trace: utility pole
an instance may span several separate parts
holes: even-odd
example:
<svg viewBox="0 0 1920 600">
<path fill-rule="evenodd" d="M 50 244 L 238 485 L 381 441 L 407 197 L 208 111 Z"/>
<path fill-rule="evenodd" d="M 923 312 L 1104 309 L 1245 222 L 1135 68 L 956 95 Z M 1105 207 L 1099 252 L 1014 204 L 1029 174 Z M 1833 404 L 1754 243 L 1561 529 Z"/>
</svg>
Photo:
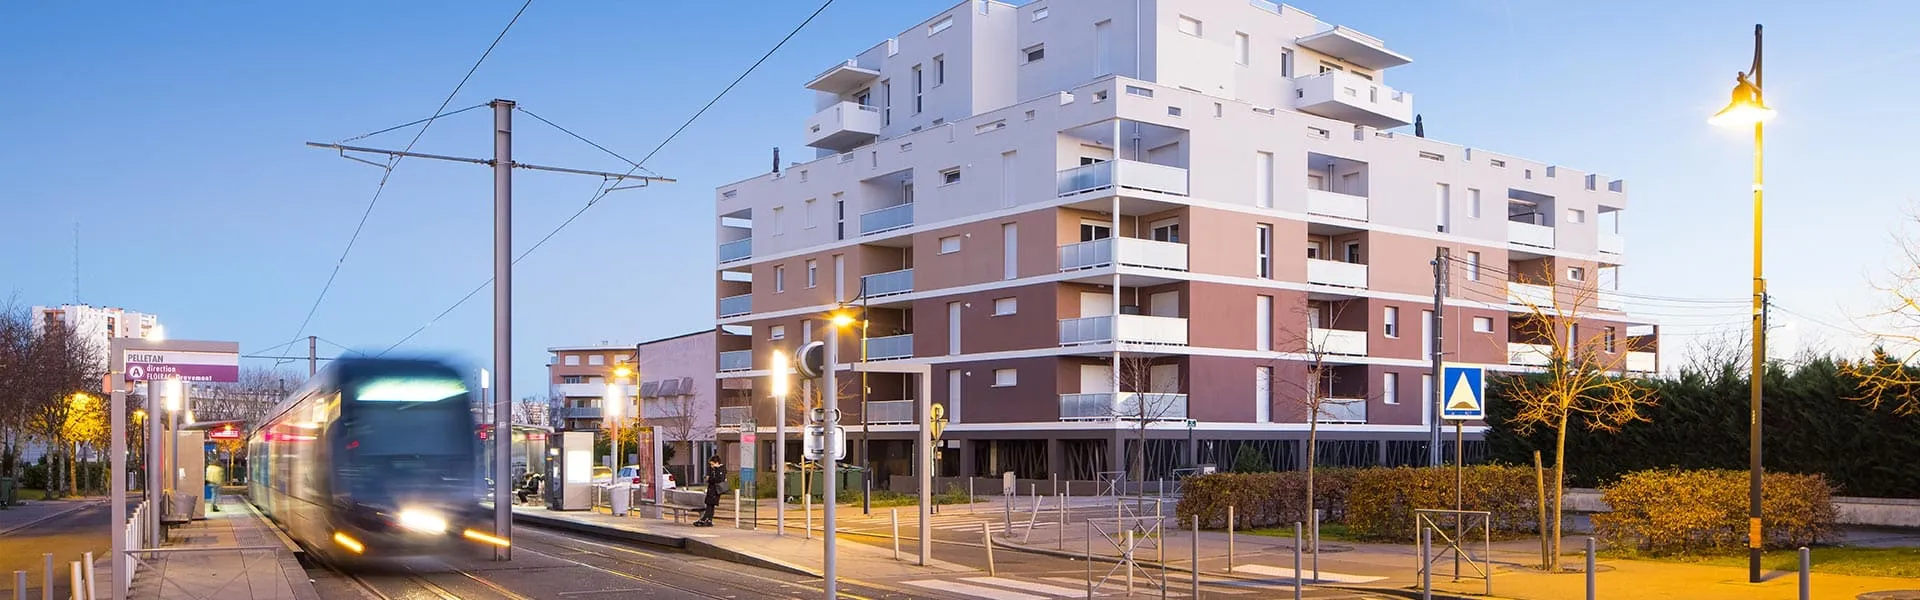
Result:
<svg viewBox="0 0 1920 600">
<path fill-rule="evenodd" d="M 306 146 L 337 150 L 343 157 L 391 169 L 392 161 L 402 157 L 422 158 L 482 165 L 492 167 L 494 187 L 494 318 L 493 371 L 497 386 L 492 389 L 495 433 L 509 432 L 510 423 L 511 373 L 511 269 L 513 261 L 511 239 L 511 214 L 512 168 L 596 176 L 615 184 L 629 180 L 639 182 L 633 185 L 606 188 L 605 192 L 644 187 L 653 182 L 675 182 L 670 178 L 632 175 L 633 171 L 623 174 L 513 162 L 511 149 L 513 100 L 495 99 L 488 104 L 493 110 L 493 158 L 486 159 L 310 142 Z M 509 479 L 511 445 L 499 442 L 495 447 L 494 491 L 495 535 L 511 541 L 509 486 L 503 484 Z M 386 155 L 390 161 L 385 164 L 347 156 L 348 152 Z M 510 560 L 510 546 L 496 548 L 496 559 Z"/>
<path fill-rule="evenodd" d="M 308 360 L 309 364 L 309 376 L 311 378 L 317 374 L 317 336 L 309 336 Z"/>
<path fill-rule="evenodd" d="M 836 516 L 837 461 L 834 431 L 838 426 L 838 406 L 837 367 L 840 325 L 829 321 L 827 329 L 827 339 L 823 353 L 823 388 L 822 395 L 824 409 L 815 413 L 822 417 L 817 423 L 823 427 L 825 443 L 821 460 L 824 464 L 824 546 L 823 573 L 826 597 L 830 599 L 838 598 L 836 568 L 837 551 L 836 546 L 837 531 Z"/>
<path fill-rule="evenodd" d="M 1443 330 L 1444 301 L 1448 283 L 1449 249 L 1444 246 L 1436 247 L 1436 256 L 1432 263 L 1434 270 L 1434 295 L 1432 312 L 1431 331 L 1431 367 L 1429 396 L 1426 400 L 1428 407 L 1430 432 L 1429 455 L 1429 467 L 1442 466 L 1440 417 L 1442 413 L 1444 381 L 1443 376 Z"/>
</svg>

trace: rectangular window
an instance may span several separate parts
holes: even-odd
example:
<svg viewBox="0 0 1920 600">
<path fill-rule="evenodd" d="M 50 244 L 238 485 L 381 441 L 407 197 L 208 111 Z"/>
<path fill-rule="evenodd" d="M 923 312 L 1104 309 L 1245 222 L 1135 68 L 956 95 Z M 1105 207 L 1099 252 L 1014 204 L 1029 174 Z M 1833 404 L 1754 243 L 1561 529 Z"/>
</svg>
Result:
<svg viewBox="0 0 1920 600">
<path fill-rule="evenodd" d="M 833 256 L 833 264 L 835 280 L 835 300 L 838 302 L 843 302 L 847 300 L 846 290 L 846 280 L 845 259 L 844 255 L 837 254 Z"/>
<path fill-rule="evenodd" d="M 1468 251 L 1466 265 L 1467 275 L 1467 279 L 1471 281 L 1481 281 L 1481 253 L 1477 251 Z"/>
<path fill-rule="evenodd" d="M 914 65 L 911 70 L 912 76 L 913 106 L 913 114 L 920 114 L 923 109 L 923 84 L 922 71 L 920 65 Z"/>
<path fill-rule="evenodd" d="M 786 325 L 774 325 L 769 328 L 769 339 L 774 340 L 778 340 L 785 339 L 786 335 Z"/>
<path fill-rule="evenodd" d="M 1000 298 L 994 300 L 994 309 L 993 316 L 999 316 L 1011 315 L 1017 313 L 1017 298 L 1010 297 L 1008 298 Z"/>
<path fill-rule="evenodd" d="M 1273 320 L 1273 296 L 1261 295 L 1256 298 L 1256 350 L 1263 351 L 1272 351 Z"/>
<path fill-rule="evenodd" d="M 1472 323 L 1473 331 L 1481 333 L 1492 333 L 1493 321 L 1491 317 L 1474 317 Z"/>
<path fill-rule="evenodd" d="M 1397 338 L 1399 333 L 1398 326 L 1398 307 L 1389 306 L 1384 308 L 1384 312 L 1383 321 L 1384 325 L 1383 332 L 1386 337 L 1391 338 Z"/>
<path fill-rule="evenodd" d="M 773 209 L 771 222 L 772 230 L 772 235 L 781 235 L 784 233 L 783 228 L 783 223 L 784 207 L 776 207 Z"/>
<path fill-rule="evenodd" d="M 803 216 L 804 220 L 804 228 L 811 229 L 816 226 L 816 214 L 815 207 L 817 203 L 815 199 L 805 199 Z"/>
<path fill-rule="evenodd" d="M 1257 245 L 1256 249 L 1257 255 L 1257 276 L 1261 278 L 1272 278 L 1272 226 L 1267 224 L 1258 224 L 1257 229 Z"/>
<path fill-rule="evenodd" d="M 1469 188 L 1469 217 L 1475 219 L 1481 218 L 1481 191 L 1476 188 Z"/>
<path fill-rule="evenodd" d="M 1431 407 L 1435 401 L 1434 394 L 1433 377 L 1430 373 L 1421 375 L 1420 401 Z"/>
<path fill-rule="evenodd" d="M 1283 77 L 1288 78 L 1293 77 L 1294 58 L 1294 51 L 1290 48 L 1284 48 L 1281 52 L 1281 73 Z"/>
<path fill-rule="evenodd" d="M 1041 7 L 1034 10 L 1032 14 L 1031 20 L 1036 22 L 1044 19 L 1049 16 L 1049 9 L 1046 7 Z"/>
<path fill-rule="evenodd" d="M 1003 243 L 1003 280 L 1012 280 L 1018 278 L 1018 237 L 1017 224 L 1008 223 L 1002 225 Z"/>
<path fill-rule="evenodd" d="M 948 254 L 960 251 L 961 247 L 961 236 L 947 236 L 939 239 L 939 254 Z"/>
<path fill-rule="evenodd" d="M 1149 223 L 1151 240 L 1174 243 L 1181 243 L 1180 224 L 1177 219 L 1163 219 Z"/>
<path fill-rule="evenodd" d="M 1616 352 L 1616 328 L 1611 326 L 1604 327 L 1604 348 L 1606 352 L 1611 353 Z"/>
<path fill-rule="evenodd" d="M 1246 65 L 1250 63 L 1250 38 L 1248 34 L 1241 32 L 1236 32 L 1235 37 L 1236 60 L 1237 64 Z"/>
<path fill-rule="evenodd" d="M 778 293 L 784 292 L 784 274 L 785 272 L 784 265 L 779 265 L 774 267 L 774 280 L 775 292 Z"/>
<path fill-rule="evenodd" d="M 891 119 L 891 89 L 890 80 L 884 80 L 881 82 L 882 96 L 882 122 L 883 126 L 890 125 Z"/>
<path fill-rule="evenodd" d="M 584 377 L 576 375 L 562 376 L 562 383 L 567 384 L 577 384 L 584 383 Z"/>
<path fill-rule="evenodd" d="M 1178 18 L 1178 31 L 1191 36 L 1198 37 L 1202 37 L 1202 24 L 1199 20 L 1189 17 L 1183 15 Z"/>
<path fill-rule="evenodd" d="M 1271 405 L 1272 367 L 1262 366 L 1256 368 L 1255 397 L 1256 407 L 1256 422 L 1266 423 L 1271 421 Z"/>
<path fill-rule="evenodd" d="M 1043 59 L 1045 55 L 1044 45 L 1036 45 L 1022 50 L 1026 63 L 1031 63 Z"/>
<path fill-rule="evenodd" d="M 961 179 L 961 170 L 958 168 L 952 168 L 941 172 L 942 184 L 944 185 L 958 183 Z"/>
<path fill-rule="evenodd" d="M 1577 282 L 1582 282 L 1586 281 L 1585 271 L 1584 267 L 1579 267 L 1569 267 L 1567 270 L 1567 276 L 1569 280 Z"/>
<path fill-rule="evenodd" d="M 844 200 L 838 198 L 842 193 L 836 193 L 835 205 L 836 235 L 836 240 L 845 240 L 845 207 Z"/>
<path fill-rule="evenodd" d="M 1585 211 L 1580 209 L 1567 209 L 1568 223 L 1576 224 L 1585 223 Z"/>
<path fill-rule="evenodd" d="M 958 355 L 961 351 L 961 302 L 948 302 L 947 306 L 948 310 L 948 355 Z"/>
<path fill-rule="evenodd" d="M 1398 394 L 1398 374 L 1389 372 L 1383 375 L 1383 384 L 1381 396 L 1384 404 L 1394 405 L 1399 403 Z"/>
<path fill-rule="evenodd" d="M 934 56 L 935 74 L 935 87 L 944 84 L 945 80 L 945 61 L 943 56 Z"/>
<path fill-rule="evenodd" d="M 809 259 L 805 261 L 806 273 L 806 285 L 809 289 L 817 287 L 817 261 L 814 259 Z"/>
<path fill-rule="evenodd" d="M 1273 206 L 1273 195 L 1274 173 L 1273 154 L 1269 152 L 1256 152 L 1256 207 L 1269 208 Z"/>
<path fill-rule="evenodd" d="M 933 23 L 928 25 L 928 36 L 937 34 L 953 26 L 954 22 L 954 16 L 948 15 Z"/>
<path fill-rule="evenodd" d="M 1124 87 L 1127 94 L 1148 98 L 1154 97 L 1154 91 L 1148 88 L 1139 86 L 1128 85 Z"/>
<path fill-rule="evenodd" d="M 801 319 L 800 324 L 802 335 L 801 345 L 812 343 L 814 335 L 813 321 L 808 319 Z"/>
<path fill-rule="evenodd" d="M 564 358 L 564 364 L 567 366 L 580 366 L 580 355 L 566 355 Z"/>
<path fill-rule="evenodd" d="M 596 354 L 588 356 L 588 364 L 591 366 L 603 366 L 605 363 L 605 356 L 603 355 Z"/>
<path fill-rule="evenodd" d="M 1435 193 L 1435 204 L 1437 231 L 1446 233 L 1449 229 L 1451 208 L 1450 203 L 1450 187 L 1447 183 L 1436 184 Z"/>
<path fill-rule="evenodd" d="M 994 387 L 1008 387 L 1017 385 L 1017 369 L 1012 368 L 994 369 Z"/>
</svg>

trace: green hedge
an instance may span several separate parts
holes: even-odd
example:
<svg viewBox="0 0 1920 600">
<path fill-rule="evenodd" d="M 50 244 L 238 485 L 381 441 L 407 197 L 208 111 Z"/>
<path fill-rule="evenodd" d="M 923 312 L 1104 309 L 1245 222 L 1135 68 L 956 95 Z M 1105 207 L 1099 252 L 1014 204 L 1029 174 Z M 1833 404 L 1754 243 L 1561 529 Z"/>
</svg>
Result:
<svg viewBox="0 0 1920 600">
<path fill-rule="evenodd" d="M 1218 473 L 1187 478 L 1182 484 L 1183 496 L 1175 510 L 1179 523 L 1190 523 L 1193 516 L 1198 515 L 1204 527 L 1211 529 L 1226 527 L 1229 506 L 1233 507 L 1238 528 L 1272 527 L 1287 523 L 1308 521 L 1305 498 L 1306 475 L 1303 470 L 1259 473 Z M 1360 469 L 1321 468 L 1316 470 L 1315 495 L 1327 521 L 1340 521 L 1345 518 L 1348 504 L 1348 490 Z"/>
<path fill-rule="evenodd" d="M 1450 468 L 1371 468 L 1367 469 L 1318 469 L 1315 494 L 1328 522 L 1344 522 L 1355 536 L 1386 541 L 1411 541 L 1414 508 L 1451 508 L 1454 504 L 1454 471 Z M 1234 507 L 1238 528 L 1274 527 L 1308 519 L 1304 499 L 1305 473 L 1300 471 L 1255 474 L 1223 473 L 1192 477 L 1183 483 L 1183 497 L 1175 511 L 1182 524 L 1197 514 L 1207 528 L 1225 528 L 1228 506 Z M 1535 505 L 1535 482 L 1530 468 L 1482 465 L 1464 468 L 1464 509 L 1492 511 L 1494 534 L 1503 537 L 1537 530 L 1538 517 Z"/>
<path fill-rule="evenodd" d="M 1593 516 L 1596 534 L 1612 546 L 1632 549 L 1654 555 L 1693 554 L 1734 551 L 1746 547 L 1748 533 L 1749 475 L 1746 471 L 1665 469 L 1630 473 L 1602 488 L 1602 494 L 1612 511 Z M 1814 543 L 1830 534 L 1836 511 L 1831 501 L 1832 487 L 1821 475 L 1766 473 L 1763 482 L 1762 506 L 1766 527 L 1765 538 L 1770 548 L 1785 548 Z"/>
</svg>

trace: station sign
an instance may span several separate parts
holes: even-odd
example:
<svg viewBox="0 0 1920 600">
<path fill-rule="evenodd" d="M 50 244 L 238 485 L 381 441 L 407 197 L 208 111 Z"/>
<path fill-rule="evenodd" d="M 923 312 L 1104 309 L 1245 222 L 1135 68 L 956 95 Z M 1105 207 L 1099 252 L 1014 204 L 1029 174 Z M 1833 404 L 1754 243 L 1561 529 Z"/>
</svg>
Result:
<svg viewBox="0 0 1920 600">
<path fill-rule="evenodd" d="M 238 381 L 239 357 L 237 353 L 195 352 L 164 350 L 130 350 L 125 352 L 125 372 L 127 381 L 158 381 L 173 379 L 191 382 L 215 382 L 230 383 Z"/>
</svg>

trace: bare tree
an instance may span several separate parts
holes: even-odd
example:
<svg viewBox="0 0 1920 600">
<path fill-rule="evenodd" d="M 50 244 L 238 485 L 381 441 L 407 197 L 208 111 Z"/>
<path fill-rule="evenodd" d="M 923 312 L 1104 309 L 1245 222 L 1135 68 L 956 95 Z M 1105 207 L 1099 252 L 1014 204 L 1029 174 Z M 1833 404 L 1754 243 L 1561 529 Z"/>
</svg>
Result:
<svg viewBox="0 0 1920 600">
<path fill-rule="evenodd" d="M 1842 370 L 1857 379 L 1855 399 L 1877 409 L 1884 403 L 1893 402 L 1895 414 L 1920 416 L 1920 370 L 1914 366 L 1920 359 L 1920 240 L 1915 240 L 1911 230 L 1894 236 L 1901 255 L 1899 265 L 1872 286 L 1886 297 L 1882 308 L 1862 319 L 1878 343 L 1869 359 L 1842 363 Z M 1920 228 L 1920 213 L 1909 217 L 1908 229 Z"/>
<path fill-rule="evenodd" d="M 1343 303 L 1318 303 L 1305 299 L 1293 310 L 1298 316 L 1295 322 L 1303 324 L 1315 323 L 1315 319 L 1329 327 L 1301 327 L 1280 348 L 1304 356 L 1304 373 L 1302 378 L 1273 377 L 1268 385 L 1276 385 L 1293 404 L 1301 408 L 1308 420 L 1308 433 L 1305 452 L 1306 466 L 1306 508 L 1309 519 L 1317 509 L 1315 480 L 1317 457 L 1317 436 L 1321 422 L 1339 416 L 1334 409 L 1356 399 L 1352 398 L 1337 398 L 1333 396 L 1333 386 L 1336 381 L 1334 366 L 1328 358 L 1341 352 L 1341 345 L 1337 331 L 1331 325 L 1338 322 L 1347 305 Z M 1318 526 L 1310 528 L 1307 544 L 1309 551 L 1318 552 Z"/>
<path fill-rule="evenodd" d="M 713 436 L 714 428 L 710 422 L 703 423 L 697 413 L 700 406 L 695 395 L 691 395 L 691 390 L 684 390 L 688 393 L 659 398 L 651 401 L 643 399 L 643 415 L 647 412 L 645 404 L 655 404 L 657 417 L 648 417 L 648 423 L 657 427 L 666 441 L 683 441 L 689 468 L 689 478 L 693 467 L 697 464 L 693 449 L 696 439 L 708 439 Z"/>
<path fill-rule="evenodd" d="M 61 322 L 48 322 L 35 334 L 31 336 L 23 366 L 26 431 L 49 445 L 53 457 L 68 464 L 70 471 L 74 453 L 69 444 L 67 425 L 71 415 L 78 412 L 77 394 L 97 388 L 102 376 L 96 348 Z M 54 476 L 49 478 L 49 492 L 72 491 L 72 477 L 59 477 L 57 468 Z"/>
<path fill-rule="evenodd" d="M 1154 376 L 1155 367 L 1172 367 L 1177 371 L 1179 365 L 1175 358 L 1148 354 L 1122 354 L 1117 357 L 1115 368 L 1120 387 L 1108 408 L 1110 418 L 1133 421 L 1136 434 L 1136 446 L 1133 459 L 1134 469 L 1130 469 L 1143 490 L 1148 471 L 1147 460 L 1147 430 L 1156 422 L 1167 419 L 1185 419 L 1187 414 L 1187 403 L 1180 393 L 1179 376 Z"/>
<path fill-rule="evenodd" d="M 4 304 L 0 304 L 0 476 L 13 476 L 15 464 L 26 430 L 28 406 L 28 360 L 32 339 L 31 318 L 10 297 Z"/>
<path fill-rule="evenodd" d="M 1616 431 L 1627 422 L 1647 420 L 1640 410 L 1656 403 L 1651 389 L 1623 375 L 1626 353 L 1616 346 L 1610 330 L 1595 334 L 1583 334 L 1579 321 L 1592 313 L 1600 291 L 1593 283 L 1581 282 L 1557 285 L 1550 270 L 1538 283 L 1550 291 L 1545 298 L 1521 297 L 1527 313 L 1512 327 L 1544 347 L 1544 374 L 1509 378 L 1506 399 L 1517 407 L 1512 421 L 1523 436 L 1537 427 L 1549 427 L 1555 432 L 1550 547 L 1544 569 L 1557 571 L 1560 552 L 1564 491 L 1566 438 L 1569 427 L 1577 422 L 1591 430 Z M 1531 283 L 1525 275 L 1516 275 L 1513 283 Z M 1550 529 L 1543 523 L 1543 536 Z"/>
<path fill-rule="evenodd" d="M 257 426 L 284 398 L 288 388 L 296 388 L 304 383 L 304 376 L 268 367 L 249 366 L 240 370 L 236 382 L 196 386 L 191 397 L 195 419 L 201 421 L 234 420 Z"/>
</svg>

